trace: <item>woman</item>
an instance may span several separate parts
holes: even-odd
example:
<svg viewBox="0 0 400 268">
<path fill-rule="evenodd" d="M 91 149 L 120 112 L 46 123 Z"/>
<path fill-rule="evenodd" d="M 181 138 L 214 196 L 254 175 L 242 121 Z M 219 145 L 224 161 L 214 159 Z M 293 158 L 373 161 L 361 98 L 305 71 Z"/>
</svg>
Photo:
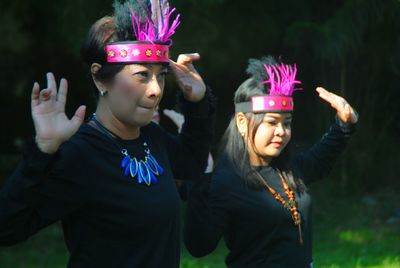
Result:
<svg viewBox="0 0 400 268">
<path fill-rule="evenodd" d="M 211 118 L 214 109 L 208 90 L 191 63 L 199 58 L 198 54 L 180 55 L 176 63 L 168 59 L 168 50 L 171 43 L 170 37 L 179 23 L 178 18 L 170 24 L 169 19 L 171 12 L 166 1 L 153 1 L 147 4 L 132 1 L 122 4 L 114 3 L 115 13 L 113 17 L 105 17 L 97 21 L 90 30 L 82 50 L 85 61 L 89 64 L 94 84 L 99 96 L 96 113 L 83 125 L 85 107 L 79 107 L 71 121 L 64 113 L 67 91 L 67 81 L 62 78 L 58 91 L 54 77 L 51 73 L 47 74 L 47 88 L 42 90 L 36 82 L 32 91 L 32 115 L 36 133 L 35 143 L 25 153 L 20 165 L 1 190 L 0 197 L 0 245 L 11 245 L 26 239 L 46 226 L 61 219 L 66 242 L 70 255 L 68 267 L 179 267 L 180 242 L 179 235 L 179 197 L 173 178 L 189 178 L 197 176 L 205 170 L 213 127 Z M 170 136 L 155 124 L 150 122 L 163 94 L 165 76 L 170 68 L 183 94 L 181 99 L 186 122 L 177 138 Z"/>
<path fill-rule="evenodd" d="M 286 147 L 290 140 L 293 105 L 292 93 L 299 82 L 295 80 L 296 67 L 276 63 L 272 57 L 266 57 L 259 60 L 251 60 L 247 71 L 251 76 L 235 91 L 234 102 L 236 111 L 224 136 L 223 154 L 212 177 L 210 189 L 204 182 L 189 183 L 187 219 L 185 227 L 185 243 L 190 253 L 195 256 L 203 256 L 214 250 L 220 240 L 223 236 L 229 252 L 225 262 L 228 267 L 280 267 L 312 267 L 311 222 L 311 199 L 305 187 L 311 183 L 318 180 L 327 174 L 340 153 L 344 148 L 357 120 L 357 116 L 349 104 L 342 98 L 321 88 L 317 88 L 320 97 L 329 103 L 337 112 L 338 120 L 323 137 L 320 142 L 307 151 L 293 158 L 289 158 Z"/>
</svg>

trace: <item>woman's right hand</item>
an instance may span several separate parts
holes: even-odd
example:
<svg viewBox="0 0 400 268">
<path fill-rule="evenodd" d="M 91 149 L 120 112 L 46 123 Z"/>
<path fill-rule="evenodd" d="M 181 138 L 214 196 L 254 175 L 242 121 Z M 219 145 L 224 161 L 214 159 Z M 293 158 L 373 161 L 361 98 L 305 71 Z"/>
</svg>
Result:
<svg viewBox="0 0 400 268">
<path fill-rule="evenodd" d="M 61 144 L 69 139 L 78 130 L 84 119 L 86 107 L 81 105 L 76 111 L 74 116 L 69 120 L 65 113 L 65 107 L 68 87 L 66 79 L 61 79 L 59 88 L 57 92 L 57 85 L 53 73 L 47 73 L 47 88 L 40 90 L 39 83 L 35 82 L 32 90 L 31 103 L 32 116 L 36 134 L 35 139 L 38 147 L 42 152 L 50 154 L 55 153 Z"/>
</svg>

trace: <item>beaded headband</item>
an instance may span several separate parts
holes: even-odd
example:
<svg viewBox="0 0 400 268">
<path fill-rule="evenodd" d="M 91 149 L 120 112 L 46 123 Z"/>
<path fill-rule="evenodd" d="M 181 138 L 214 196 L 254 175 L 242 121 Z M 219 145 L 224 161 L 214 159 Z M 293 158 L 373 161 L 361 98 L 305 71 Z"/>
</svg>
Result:
<svg viewBox="0 0 400 268">
<path fill-rule="evenodd" d="M 116 42 L 106 46 L 107 60 L 108 63 L 145 63 L 149 62 L 156 63 L 169 63 L 169 46 L 164 44 L 160 44 L 143 42 Z"/>
<path fill-rule="evenodd" d="M 295 80 L 297 70 L 295 64 L 294 66 L 282 64 L 278 65 L 279 64 L 268 65 L 264 64 L 265 71 L 268 75 L 269 79 L 262 82 L 264 84 L 270 84 L 269 95 L 253 96 L 249 102 L 235 103 L 235 112 L 250 112 L 254 113 L 273 112 L 289 112 L 293 111 L 294 105 L 292 95 L 295 90 L 299 90 L 294 86 L 302 82 Z"/>
<path fill-rule="evenodd" d="M 170 18 L 175 9 L 176 8 L 170 9 L 169 4 L 167 0 L 150 0 L 150 7 L 143 7 L 148 14 L 146 18 L 143 20 L 140 14 L 135 14 L 134 10 L 129 6 L 131 20 L 135 41 L 115 42 L 106 45 L 107 63 L 169 63 L 169 48 L 172 44 L 172 40 L 170 38 L 175 32 L 176 28 L 180 25 L 180 17 L 179 13 L 170 25 Z"/>
</svg>

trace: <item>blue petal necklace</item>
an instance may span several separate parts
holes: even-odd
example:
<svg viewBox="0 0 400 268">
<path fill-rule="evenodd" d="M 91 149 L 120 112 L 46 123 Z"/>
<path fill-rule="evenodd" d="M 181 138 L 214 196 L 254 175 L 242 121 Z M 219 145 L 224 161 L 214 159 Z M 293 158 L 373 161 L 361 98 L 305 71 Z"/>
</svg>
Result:
<svg viewBox="0 0 400 268">
<path fill-rule="evenodd" d="M 124 171 L 123 174 L 128 177 L 136 178 L 137 182 L 140 184 L 145 183 L 148 187 L 158 182 L 156 176 L 163 174 L 163 169 L 158 163 L 154 156 L 151 153 L 146 142 L 143 143 L 145 148 L 144 150 L 145 154 L 144 159 L 139 159 L 130 156 L 127 149 L 120 149 L 123 156 L 120 166 Z M 118 145 L 115 139 L 117 136 L 101 124 L 96 118 L 96 114 L 92 114 L 91 120 L 96 124 L 98 128 L 110 138 L 119 149 L 123 146 Z"/>
</svg>

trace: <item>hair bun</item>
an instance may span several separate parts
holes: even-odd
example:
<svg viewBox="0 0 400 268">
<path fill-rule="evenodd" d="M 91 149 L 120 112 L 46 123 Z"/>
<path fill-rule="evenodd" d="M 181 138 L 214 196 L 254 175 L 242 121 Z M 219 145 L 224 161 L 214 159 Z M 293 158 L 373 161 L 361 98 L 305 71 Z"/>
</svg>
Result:
<svg viewBox="0 0 400 268">
<path fill-rule="evenodd" d="M 248 66 L 246 70 L 246 73 L 259 83 L 269 79 L 268 75 L 265 70 L 264 64 L 266 65 L 270 65 L 277 64 L 277 62 L 274 57 L 270 56 L 264 56 L 259 59 L 255 59 L 253 58 L 249 59 L 248 64 Z"/>
</svg>

